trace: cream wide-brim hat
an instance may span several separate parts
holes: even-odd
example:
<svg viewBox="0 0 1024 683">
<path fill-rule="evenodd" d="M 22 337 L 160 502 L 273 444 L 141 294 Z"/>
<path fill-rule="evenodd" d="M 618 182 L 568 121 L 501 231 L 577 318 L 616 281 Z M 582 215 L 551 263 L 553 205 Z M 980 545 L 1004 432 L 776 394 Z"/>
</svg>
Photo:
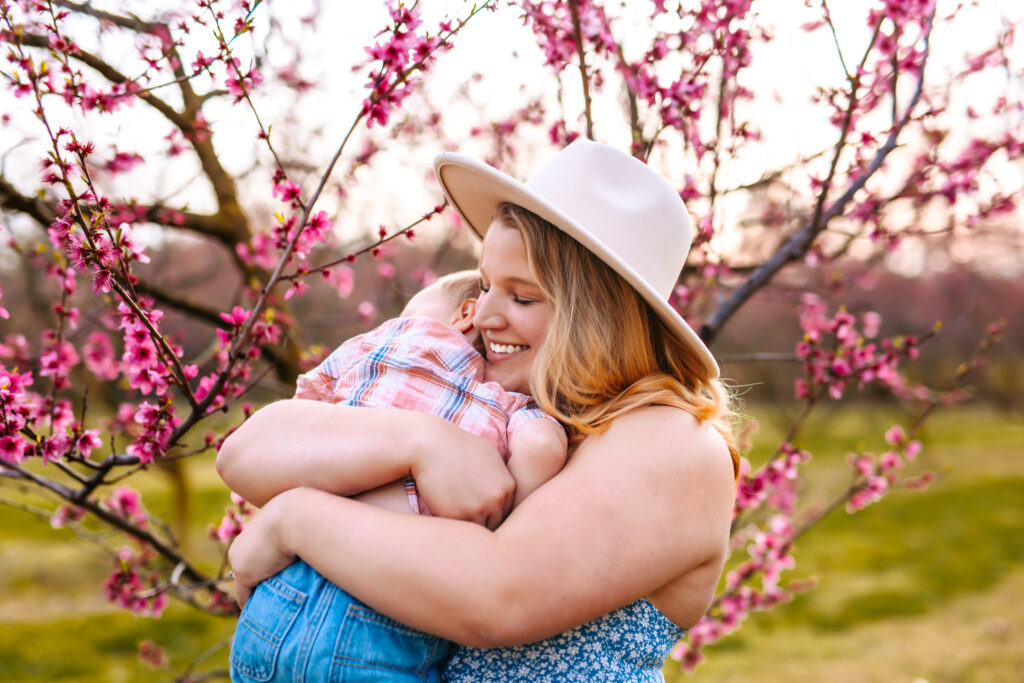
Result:
<svg viewBox="0 0 1024 683">
<path fill-rule="evenodd" d="M 711 377 L 719 376 L 718 364 L 702 340 L 668 302 L 689 251 L 694 228 L 679 194 L 654 170 L 628 154 L 606 145 L 580 138 L 564 149 L 524 184 L 478 160 L 454 153 L 443 153 L 434 158 L 435 174 L 450 204 L 481 238 L 486 234 L 498 205 L 507 201 L 528 210 L 556 226 L 591 251 L 633 286 L 668 328 L 704 363 Z"/>
</svg>

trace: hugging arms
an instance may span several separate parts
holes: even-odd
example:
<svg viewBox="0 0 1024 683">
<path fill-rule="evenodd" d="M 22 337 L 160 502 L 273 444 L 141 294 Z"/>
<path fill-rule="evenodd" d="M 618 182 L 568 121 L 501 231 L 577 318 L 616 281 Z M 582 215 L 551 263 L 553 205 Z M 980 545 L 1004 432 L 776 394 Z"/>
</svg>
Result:
<svg viewBox="0 0 1024 683">
<path fill-rule="evenodd" d="M 492 647 L 534 641 L 571 628 L 645 596 L 674 622 L 685 628 L 699 619 L 709 603 L 725 557 L 734 481 L 727 452 L 718 434 L 682 411 L 658 405 L 637 409 L 616 420 L 605 433 L 587 438 L 572 455 L 564 470 L 530 496 L 495 532 L 488 529 L 511 501 L 512 481 L 492 445 L 432 416 L 398 410 L 354 408 L 294 400 L 275 403 L 258 412 L 226 442 L 217 461 L 223 477 L 240 495 L 264 507 L 231 549 L 238 594 L 243 601 L 255 584 L 285 568 L 297 555 L 325 576 L 377 610 L 411 626 L 469 646 Z M 412 473 L 423 496 L 437 514 L 471 521 L 403 515 L 339 497 L 393 481 Z"/>
</svg>

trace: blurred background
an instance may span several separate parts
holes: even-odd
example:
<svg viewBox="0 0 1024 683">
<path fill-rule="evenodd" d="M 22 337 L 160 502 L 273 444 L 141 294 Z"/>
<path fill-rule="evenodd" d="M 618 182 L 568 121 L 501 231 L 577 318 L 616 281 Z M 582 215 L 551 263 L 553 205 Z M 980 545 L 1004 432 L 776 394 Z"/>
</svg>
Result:
<svg viewBox="0 0 1024 683">
<path fill-rule="evenodd" d="M 883 433 L 895 424 L 913 425 L 932 400 L 937 408 L 915 435 L 924 447 L 910 474 L 933 471 L 938 478 L 924 490 L 897 489 L 856 515 L 837 510 L 799 540 L 785 583 L 806 589 L 704 650 L 705 661 L 691 675 L 669 660 L 665 678 L 717 681 L 1024 681 L 1024 620 L 1017 596 L 1024 590 L 1024 329 L 1024 228 L 1021 221 L 1022 55 L 1012 32 L 1022 19 L 1019 3 L 938 3 L 921 111 L 877 176 L 815 241 L 714 330 L 713 349 L 741 401 L 746 455 L 755 470 L 772 457 L 806 406 L 794 397 L 794 382 L 806 374 L 793 349 L 802 338 L 801 304 L 811 292 L 831 311 L 879 314 L 878 338 L 927 337 L 919 358 L 901 365 L 905 386 L 928 388 L 917 400 L 871 384 L 819 405 L 800 431 L 798 446 L 813 454 L 800 479 L 800 511 L 813 515 L 852 484 L 848 454 L 884 451 Z M 301 263 L 311 267 L 377 248 L 307 279 L 309 291 L 271 303 L 287 338 L 243 398 L 204 420 L 190 439 L 198 454 L 153 466 L 131 478 L 152 517 L 212 576 L 222 569 L 223 547 L 208 535 L 231 502 L 213 467 L 213 442 L 242 421 L 246 408 L 290 396 L 295 376 L 343 340 L 397 313 L 409 295 L 437 274 L 475 265 L 477 242 L 450 210 L 415 228 L 415 238 L 378 244 L 378 230 L 394 235 L 443 201 L 429 168 L 435 152 L 458 148 L 523 179 L 591 122 L 598 140 L 639 150 L 682 190 L 699 232 L 676 302 L 697 328 L 707 323 L 813 214 L 818 196 L 832 199 L 862 172 L 898 118 L 888 114 L 913 101 L 912 68 L 857 117 L 855 138 L 840 145 L 834 192 L 819 194 L 836 139 L 846 77 L 872 39 L 873 20 L 898 42 L 911 33 L 908 3 L 669 3 L 608 4 L 579 3 L 592 92 L 584 94 L 573 52 L 553 58 L 557 21 L 570 3 L 509 3 L 473 16 L 386 125 L 358 125 L 317 205 L 329 214 L 334 229 Z M 280 224 L 271 171 L 279 162 L 308 198 L 366 97 L 367 51 L 390 20 L 385 6 L 263 2 L 249 14 L 254 28 L 232 42 L 243 70 L 251 63 L 264 75 L 251 100 L 276 149 L 272 158 L 248 105 L 226 95 L 224 69 L 194 76 L 203 116 L 178 131 L 141 102 L 102 117 L 46 98 L 55 119 L 88 133 L 103 155 L 92 170 L 131 223 L 150 260 L 133 268 L 165 315 L 161 328 L 203 372 L 216 366 L 218 313 L 251 302 L 272 266 L 239 256 Z M 173 601 L 160 619 L 136 616 L 108 602 L 104 589 L 120 534 L 87 521 L 80 530 L 51 528 L 55 499 L 22 480 L 0 476 L 0 681 L 204 680 L 223 668 L 234 621 Z M 0 282 L 7 319 L 0 319 L 0 358 L 9 370 L 18 363 L 18 334 L 33 353 L 54 323 L 55 287 L 45 233 L 56 195 L 38 178 L 48 142 L 27 93 L 17 94 L 14 64 L 0 97 Z M 137 34 L 96 13 L 191 25 L 188 11 L 141 2 L 57 4 L 73 11 L 66 24 L 84 49 L 134 74 L 145 68 Z M 68 394 L 88 403 L 91 425 L 109 424 L 121 405 L 140 399 L 123 381 L 82 373 Z M 194 139 L 209 135 L 245 227 L 229 237 L 196 228 L 202 216 L 223 216 L 226 203 Z M 77 296 L 83 315 L 79 341 L 92 329 L 111 329 L 109 301 L 81 283 Z M 473 12 L 463 3 L 419 2 L 425 27 Z M 640 100 L 624 65 L 648 65 L 665 91 Z M 217 53 L 217 41 L 194 27 L 178 48 L 189 58 Z M 693 111 L 673 113 L 669 94 L 677 83 L 707 86 L 691 93 Z M 20 14 L 5 8 L 4 48 L 13 51 Z M 1006 330 L 978 356 L 988 326 L 1002 319 Z M 34 461 L 25 470 L 54 477 L 55 465 Z M 903 47 L 919 55 L 927 41 L 911 35 Z M 725 37 L 743 34 L 743 49 L 734 55 Z M 167 101 L 185 110 L 187 97 L 171 92 Z M 980 358 L 961 388 L 960 368 Z M 976 141 L 995 141 L 981 161 Z M 128 441 L 110 428 L 111 449 Z M 728 77 L 731 58 L 744 68 Z"/>
</svg>

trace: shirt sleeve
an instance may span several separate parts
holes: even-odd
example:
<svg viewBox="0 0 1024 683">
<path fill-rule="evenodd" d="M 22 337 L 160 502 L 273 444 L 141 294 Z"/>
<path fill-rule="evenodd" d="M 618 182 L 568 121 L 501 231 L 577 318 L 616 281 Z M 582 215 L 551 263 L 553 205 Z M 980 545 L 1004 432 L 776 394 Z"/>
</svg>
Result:
<svg viewBox="0 0 1024 683">
<path fill-rule="evenodd" d="M 519 427 L 530 420 L 537 419 L 548 419 L 561 427 L 561 424 L 553 417 L 530 403 L 526 406 L 516 411 L 510 416 L 507 429 L 507 434 L 509 439 Z"/>
<path fill-rule="evenodd" d="M 333 379 L 328 373 L 324 372 L 318 367 L 311 371 L 299 376 L 297 380 L 294 398 L 322 401 L 328 401 L 332 393 Z"/>
</svg>

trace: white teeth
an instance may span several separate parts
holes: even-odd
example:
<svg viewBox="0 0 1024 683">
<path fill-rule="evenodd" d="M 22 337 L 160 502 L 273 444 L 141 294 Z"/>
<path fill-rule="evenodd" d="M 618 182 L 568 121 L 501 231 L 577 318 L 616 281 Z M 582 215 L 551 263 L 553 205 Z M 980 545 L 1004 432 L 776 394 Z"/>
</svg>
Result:
<svg viewBox="0 0 1024 683">
<path fill-rule="evenodd" d="M 494 353 L 500 353 L 505 354 L 523 351 L 529 348 L 527 345 L 509 345 L 490 343 L 489 346 L 489 350 Z"/>
</svg>

